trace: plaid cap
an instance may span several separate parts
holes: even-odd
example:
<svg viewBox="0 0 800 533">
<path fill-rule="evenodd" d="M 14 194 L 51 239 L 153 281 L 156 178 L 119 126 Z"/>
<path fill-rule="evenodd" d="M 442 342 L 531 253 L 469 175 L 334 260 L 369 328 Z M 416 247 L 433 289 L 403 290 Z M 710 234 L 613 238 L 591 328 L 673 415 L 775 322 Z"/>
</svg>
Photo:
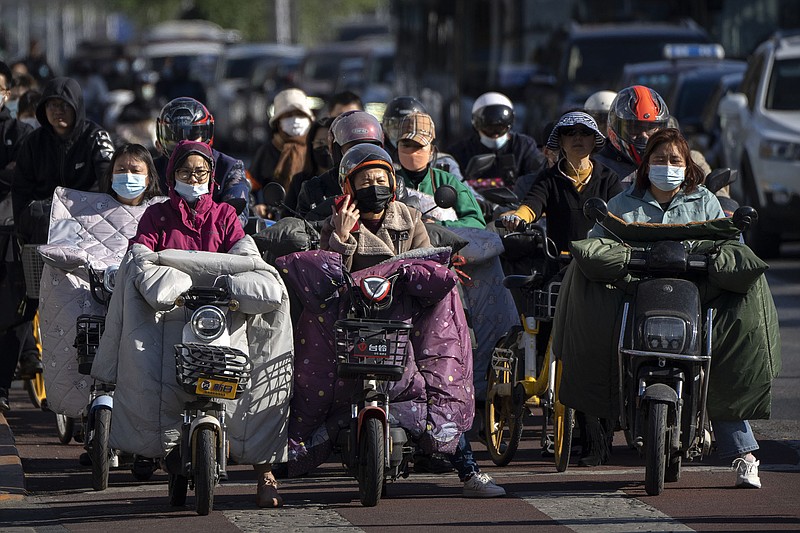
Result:
<svg viewBox="0 0 800 533">
<path fill-rule="evenodd" d="M 434 124 L 430 115 L 423 113 L 414 113 L 404 117 L 399 128 L 400 134 L 398 140 L 408 139 L 416 142 L 424 146 L 431 144 L 435 138 L 435 129 Z"/>
<path fill-rule="evenodd" d="M 569 127 L 579 125 L 584 126 L 594 132 L 596 149 L 602 148 L 605 138 L 600 131 L 594 119 L 587 113 L 575 111 L 577 112 L 569 112 L 563 115 L 554 126 L 550 134 L 546 144 L 547 148 L 556 152 L 560 150 L 560 136 L 559 129 L 563 127 Z"/>
</svg>

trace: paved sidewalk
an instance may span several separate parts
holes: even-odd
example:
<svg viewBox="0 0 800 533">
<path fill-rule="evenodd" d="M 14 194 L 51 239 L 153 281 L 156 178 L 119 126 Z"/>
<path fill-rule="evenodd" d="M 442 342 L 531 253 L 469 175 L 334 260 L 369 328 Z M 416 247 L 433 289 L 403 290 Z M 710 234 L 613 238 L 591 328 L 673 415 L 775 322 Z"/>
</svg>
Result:
<svg viewBox="0 0 800 533">
<path fill-rule="evenodd" d="M 13 501 L 22 500 L 26 494 L 24 482 L 24 474 L 21 462 L 14 438 L 13 434 L 4 415 L 0 412 L 0 504 L 7 501 Z"/>
</svg>

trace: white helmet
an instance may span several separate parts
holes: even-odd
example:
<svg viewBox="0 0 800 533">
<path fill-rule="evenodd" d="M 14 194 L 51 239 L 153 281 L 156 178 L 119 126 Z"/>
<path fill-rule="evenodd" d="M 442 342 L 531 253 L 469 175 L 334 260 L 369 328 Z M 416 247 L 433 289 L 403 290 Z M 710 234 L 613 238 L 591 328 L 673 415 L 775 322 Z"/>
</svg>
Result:
<svg viewBox="0 0 800 533">
<path fill-rule="evenodd" d="M 594 93 L 588 97 L 584 104 L 584 111 L 591 113 L 599 113 L 597 112 L 608 113 L 612 103 L 617 94 L 615 91 L 602 90 Z"/>
<path fill-rule="evenodd" d="M 474 103 L 472 109 L 472 114 L 474 114 L 480 109 L 488 106 L 497 105 L 506 106 L 513 110 L 513 105 L 509 98 L 502 94 L 497 92 L 487 92 L 478 97 Z"/>
</svg>

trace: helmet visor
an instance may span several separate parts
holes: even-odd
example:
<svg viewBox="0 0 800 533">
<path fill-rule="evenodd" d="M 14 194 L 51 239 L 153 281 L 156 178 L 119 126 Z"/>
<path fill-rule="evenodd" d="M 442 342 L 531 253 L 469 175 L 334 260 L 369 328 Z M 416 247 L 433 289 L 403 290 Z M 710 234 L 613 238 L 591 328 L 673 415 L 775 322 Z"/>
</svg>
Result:
<svg viewBox="0 0 800 533">
<path fill-rule="evenodd" d="M 668 120 L 650 121 L 627 120 L 620 121 L 618 136 L 623 140 L 627 142 L 632 143 L 638 147 L 640 143 L 643 150 L 649 138 L 656 132 L 661 129 L 666 128 L 668 124 Z"/>
<path fill-rule="evenodd" d="M 187 140 L 198 141 L 208 143 L 208 125 L 184 124 L 169 124 L 163 131 L 165 148 L 170 154 L 177 143 L 183 140 Z"/>
</svg>

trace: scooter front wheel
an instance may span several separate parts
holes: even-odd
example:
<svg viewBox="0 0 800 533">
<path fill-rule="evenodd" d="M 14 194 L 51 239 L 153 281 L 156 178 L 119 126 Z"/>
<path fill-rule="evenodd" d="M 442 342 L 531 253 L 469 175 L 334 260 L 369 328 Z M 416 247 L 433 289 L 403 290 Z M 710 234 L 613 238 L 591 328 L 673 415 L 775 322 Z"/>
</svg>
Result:
<svg viewBox="0 0 800 533">
<path fill-rule="evenodd" d="M 362 425 L 359 446 L 359 466 L 358 475 L 360 500 L 362 505 L 368 507 L 376 506 L 380 499 L 384 484 L 384 427 L 381 421 L 376 418 L 367 418 Z"/>
<path fill-rule="evenodd" d="M 195 459 L 193 463 L 194 482 L 195 486 L 196 508 L 198 515 L 208 515 L 213 508 L 214 496 L 214 490 L 218 479 L 217 470 L 217 461 L 216 434 L 210 427 L 201 427 L 198 431 L 195 444 Z"/>
<path fill-rule="evenodd" d="M 181 507 L 185 505 L 188 488 L 188 478 L 179 474 L 170 474 L 168 483 L 169 497 L 170 505 L 174 507 Z"/>
<path fill-rule="evenodd" d="M 88 447 L 92 462 L 92 485 L 94 490 L 98 491 L 105 490 L 108 486 L 110 459 L 111 452 L 109 442 L 109 438 L 112 413 L 110 409 L 102 408 L 96 410 L 93 416 L 94 428 L 87 428 L 87 433 L 93 436 Z"/>
<path fill-rule="evenodd" d="M 647 437 L 645 454 L 646 458 L 645 489 L 648 495 L 658 495 L 663 491 L 664 485 L 666 461 L 666 439 L 667 403 L 652 401 L 648 403 L 648 414 Z"/>
<path fill-rule="evenodd" d="M 503 360 L 497 363 L 498 369 L 491 365 L 488 371 L 488 375 L 485 408 L 485 430 L 486 444 L 491 460 L 498 466 L 506 466 L 512 461 L 519 446 L 523 432 L 522 411 L 515 413 L 513 396 L 511 392 L 518 379 L 518 369 L 516 363 L 507 360 Z M 507 394 L 501 395 L 497 391 L 501 388 L 507 389 Z"/>
<path fill-rule="evenodd" d="M 64 445 L 69 444 L 73 437 L 74 433 L 74 429 L 75 419 L 59 413 L 56 413 L 56 424 L 59 442 Z"/>
</svg>

